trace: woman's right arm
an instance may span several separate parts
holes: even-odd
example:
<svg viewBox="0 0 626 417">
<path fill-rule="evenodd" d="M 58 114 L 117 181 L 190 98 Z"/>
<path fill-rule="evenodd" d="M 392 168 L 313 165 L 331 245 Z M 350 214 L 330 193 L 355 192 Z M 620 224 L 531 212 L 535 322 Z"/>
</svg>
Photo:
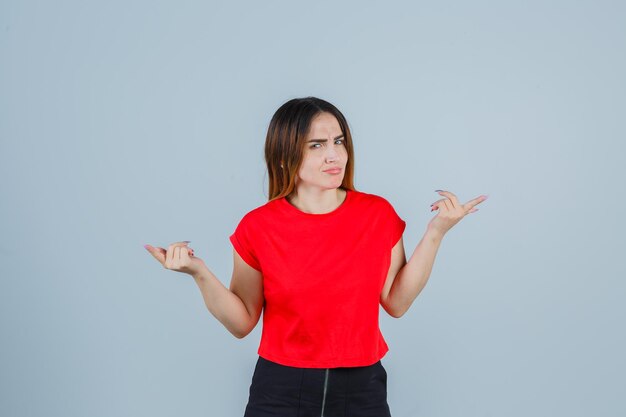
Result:
<svg viewBox="0 0 626 417">
<path fill-rule="evenodd" d="M 208 310 L 237 338 L 243 338 L 251 332 L 258 322 L 264 303 L 262 277 L 261 272 L 248 265 L 233 248 L 234 263 L 230 289 L 226 288 L 206 266 L 202 267 L 199 272 L 192 275 L 200 289 Z"/>
</svg>

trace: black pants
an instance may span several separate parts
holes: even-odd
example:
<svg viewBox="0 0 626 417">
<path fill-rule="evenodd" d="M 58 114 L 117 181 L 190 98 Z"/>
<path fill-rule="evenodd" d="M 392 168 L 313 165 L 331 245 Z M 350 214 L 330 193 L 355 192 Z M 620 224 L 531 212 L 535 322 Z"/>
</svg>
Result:
<svg viewBox="0 0 626 417">
<path fill-rule="evenodd" d="M 380 361 L 370 366 L 322 369 L 289 367 L 259 357 L 253 374 L 248 403 L 243 417 L 391 417 L 387 399 L 387 373 Z"/>
</svg>

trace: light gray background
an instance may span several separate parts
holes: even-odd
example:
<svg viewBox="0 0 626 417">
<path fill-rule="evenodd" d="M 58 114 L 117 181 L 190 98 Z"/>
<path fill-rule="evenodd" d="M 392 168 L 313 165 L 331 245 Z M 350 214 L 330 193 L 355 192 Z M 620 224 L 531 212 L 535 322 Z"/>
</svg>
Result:
<svg viewBox="0 0 626 417">
<path fill-rule="evenodd" d="M 452 191 L 464 202 L 483 193 L 491 197 L 450 231 L 442 244 L 429 283 L 405 316 L 394 320 L 381 309 L 381 327 L 391 349 L 382 361 L 389 373 L 389 401 L 394 417 L 425 416 L 625 416 L 625 361 L 624 177 L 626 88 L 626 7 L 620 1 L 486 2 L 319 2 L 7 1 L 0 1 L 0 310 L 0 416 L 242 416 L 246 402 L 262 326 L 243 340 L 236 339 L 207 311 L 198 288 L 189 276 L 163 269 L 141 246 L 186 240 L 226 286 L 230 280 L 233 251 L 228 238 L 243 214 L 265 202 L 268 191 L 262 152 L 266 129 L 273 112 L 288 99 L 312 95 L 331 101 L 344 112 L 353 131 L 356 150 L 356 188 L 386 197 L 408 224 L 404 237 L 408 257 L 423 235 L 438 188 Z"/>
</svg>

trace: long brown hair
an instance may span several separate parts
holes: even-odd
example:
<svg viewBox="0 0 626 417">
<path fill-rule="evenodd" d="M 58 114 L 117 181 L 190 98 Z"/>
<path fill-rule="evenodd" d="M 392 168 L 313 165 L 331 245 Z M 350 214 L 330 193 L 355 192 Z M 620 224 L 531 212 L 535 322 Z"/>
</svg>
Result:
<svg viewBox="0 0 626 417">
<path fill-rule="evenodd" d="M 290 99 L 275 112 L 270 122 L 265 143 L 265 157 L 269 179 L 269 201 L 289 195 L 294 191 L 296 176 L 303 158 L 306 138 L 311 126 L 312 120 L 321 113 L 330 113 L 336 118 L 341 128 L 348 157 L 341 188 L 354 191 L 354 155 L 352 139 L 348 124 L 342 113 L 332 104 L 324 100 L 314 97 Z"/>
</svg>

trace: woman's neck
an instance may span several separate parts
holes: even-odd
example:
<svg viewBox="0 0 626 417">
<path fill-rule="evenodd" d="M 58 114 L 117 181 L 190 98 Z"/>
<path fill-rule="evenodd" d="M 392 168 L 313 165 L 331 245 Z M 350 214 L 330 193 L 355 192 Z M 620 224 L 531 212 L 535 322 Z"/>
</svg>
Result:
<svg viewBox="0 0 626 417">
<path fill-rule="evenodd" d="M 339 188 L 335 189 L 319 191 L 319 190 L 314 191 L 302 190 L 294 191 L 287 199 L 289 203 L 305 213 L 316 214 L 323 214 L 331 212 L 338 208 L 342 204 L 345 199 L 347 194 L 346 190 Z"/>
</svg>

